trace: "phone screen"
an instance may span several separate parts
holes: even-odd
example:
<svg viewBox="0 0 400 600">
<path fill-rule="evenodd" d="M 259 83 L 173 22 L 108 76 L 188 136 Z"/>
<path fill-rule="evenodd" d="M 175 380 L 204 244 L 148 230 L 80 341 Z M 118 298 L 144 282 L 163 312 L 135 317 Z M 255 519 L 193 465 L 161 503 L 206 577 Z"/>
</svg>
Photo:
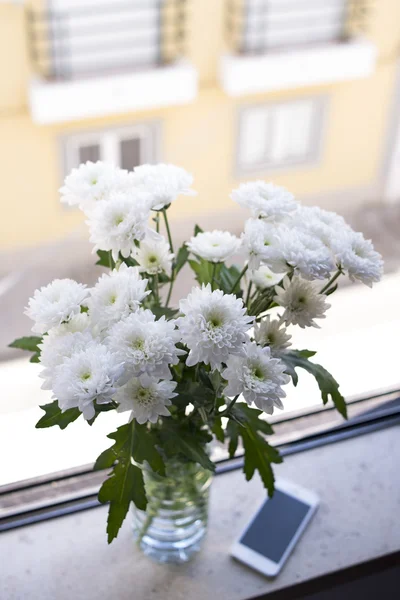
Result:
<svg viewBox="0 0 400 600">
<path fill-rule="evenodd" d="M 312 507 L 300 500 L 277 489 L 276 489 L 273 497 L 266 501 L 257 514 L 247 530 L 240 539 L 241 543 L 274 562 L 278 564 L 281 560 L 287 547 L 298 529 Z"/>
</svg>

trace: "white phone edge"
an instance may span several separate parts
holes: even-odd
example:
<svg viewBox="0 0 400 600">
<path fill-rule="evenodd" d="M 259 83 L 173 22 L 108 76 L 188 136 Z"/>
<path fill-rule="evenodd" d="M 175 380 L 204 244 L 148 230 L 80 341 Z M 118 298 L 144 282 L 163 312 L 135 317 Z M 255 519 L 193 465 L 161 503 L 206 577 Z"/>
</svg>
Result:
<svg viewBox="0 0 400 600">
<path fill-rule="evenodd" d="M 288 545 L 279 563 L 277 563 L 265 557 L 259 553 L 244 545 L 239 541 L 256 518 L 262 507 L 264 506 L 265 500 L 261 504 L 253 518 L 249 522 L 239 536 L 238 540 L 233 546 L 231 550 L 231 555 L 238 560 L 267 576 L 272 577 L 276 576 L 279 572 L 315 513 L 319 503 L 319 499 L 317 494 L 294 483 L 282 479 L 278 479 L 275 485 L 276 489 L 294 497 L 304 502 L 310 506 L 310 509 Z"/>
</svg>

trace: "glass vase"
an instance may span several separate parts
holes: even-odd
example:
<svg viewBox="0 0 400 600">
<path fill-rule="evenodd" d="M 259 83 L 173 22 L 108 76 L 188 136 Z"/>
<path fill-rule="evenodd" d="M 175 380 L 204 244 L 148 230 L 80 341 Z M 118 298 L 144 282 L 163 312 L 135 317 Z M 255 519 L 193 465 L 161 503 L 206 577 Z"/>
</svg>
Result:
<svg viewBox="0 0 400 600">
<path fill-rule="evenodd" d="M 151 471 L 143 471 L 147 498 L 148 502 L 146 511 L 142 511 L 133 506 L 133 526 L 134 536 L 141 550 L 152 559 L 160 563 L 182 563 L 188 561 L 199 550 L 207 529 L 209 487 L 212 479 L 212 473 L 195 463 L 174 461 L 167 463 L 165 478 Z"/>
</svg>

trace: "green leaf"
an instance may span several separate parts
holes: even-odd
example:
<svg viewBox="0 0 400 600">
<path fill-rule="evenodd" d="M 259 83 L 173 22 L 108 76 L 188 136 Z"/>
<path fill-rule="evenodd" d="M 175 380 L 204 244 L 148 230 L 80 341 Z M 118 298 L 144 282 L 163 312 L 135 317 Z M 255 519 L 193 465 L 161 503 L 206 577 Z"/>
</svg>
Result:
<svg viewBox="0 0 400 600">
<path fill-rule="evenodd" d="M 218 279 L 218 287 L 225 293 L 233 293 L 237 295 L 241 294 L 240 281 L 236 284 L 235 284 L 240 274 L 240 269 L 234 265 L 228 267 L 223 263 L 219 272 Z M 234 285 L 236 286 L 232 289 Z"/>
<path fill-rule="evenodd" d="M 195 223 L 194 232 L 194 236 L 195 236 L 199 233 L 203 233 L 203 230 L 196 224 Z"/>
<path fill-rule="evenodd" d="M 256 469 L 258 471 L 270 498 L 274 494 L 274 474 L 270 463 L 279 463 L 283 461 L 276 449 L 269 445 L 265 439 L 248 427 L 239 427 L 241 436 L 243 441 L 244 451 L 244 466 L 243 470 L 248 482 L 253 476 Z"/>
<path fill-rule="evenodd" d="M 215 393 L 211 386 L 206 386 L 201 382 L 192 381 L 184 378 L 177 386 L 175 391 L 179 394 L 175 399 L 178 403 L 186 405 L 191 404 L 198 408 L 209 405 L 213 406 L 215 397 Z"/>
<path fill-rule="evenodd" d="M 160 454 L 156 448 L 157 439 L 153 430 L 148 430 L 146 425 L 135 422 L 132 449 L 132 456 L 137 463 L 142 463 L 147 462 L 153 471 L 163 476 L 165 475 L 165 464 Z"/>
<path fill-rule="evenodd" d="M 178 251 L 175 262 L 175 274 L 176 276 L 186 263 L 189 257 L 189 251 L 185 244 Z"/>
<path fill-rule="evenodd" d="M 248 407 L 245 403 L 240 403 L 233 406 L 230 413 L 226 433 L 229 440 L 228 450 L 231 458 L 235 455 L 238 445 L 239 437 L 242 437 L 244 452 L 244 470 L 247 480 L 251 479 L 256 469 L 260 474 L 261 478 L 269 494 L 272 495 L 274 488 L 274 478 L 271 463 L 278 463 L 282 462 L 279 452 L 269 444 L 264 437 L 264 435 L 273 433 L 271 426 L 265 421 L 259 418 L 263 411 Z"/>
<path fill-rule="evenodd" d="M 191 268 L 195 274 L 196 279 L 200 285 L 205 284 L 211 283 L 212 279 L 213 269 L 213 264 L 203 259 L 197 260 L 189 260 L 188 262 Z"/>
<path fill-rule="evenodd" d="M 145 510 L 147 503 L 142 472 L 140 468 L 132 463 L 134 448 L 142 459 L 147 453 L 147 445 L 143 443 L 143 431 L 134 421 L 120 427 L 114 432 L 107 436 L 115 441 L 113 447 L 103 452 L 96 461 L 95 469 L 103 468 L 114 464 L 112 472 L 100 489 L 98 497 L 101 503 L 110 502 L 107 524 L 108 543 L 112 542 L 116 537 L 129 509 L 130 502 L 133 501 L 138 509 Z"/>
<path fill-rule="evenodd" d="M 263 411 L 250 407 L 245 403 L 236 403 L 232 408 L 230 412 L 230 417 L 237 421 L 243 427 L 250 426 L 255 431 L 259 431 L 266 435 L 270 435 L 273 434 L 273 430 L 270 424 L 266 421 L 258 417 L 263 414 Z"/>
<path fill-rule="evenodd" d="M 238 446 L 239 436 L 238 424 L 234 421 L 230 419 L 227 426 L 226 432 L 229 439 L 228 450 L 230 458 L 233 458 L 236 452 Z"/>
<path fill-rule="evenodd" d="M 216 466 L 210 459 L 205 449 L 205 445 L 212 440 L 212 436 L 205 431 L 194 428 L 191 430 L 182 426 L 170 422 L 164 421 L 164 428 L 159 431 L 159 435 L 162 449 L 169 458 L 175 457 L 179 455 L 190 461 L 198 463 L 205 468 L 214 471 Z"/>
<path fill-rule="evenodd" d="M 336 408 L 343 417 L 347 419 L 347 410 L 345 400 L 339 391 L 339 384 L 325 368 L 318 364 L 309 361 L 308 358 L 312 357 L 316 353 L 306 350 L 300 351 L 290 351 L 283 353 L 281 357 L 287 367 L 286 371 L 292 377 L 293 383 L 296 387 L 298 381 L 298 377 L 295 369 L 299 367 L 305 370 L 314 376 L 321 392 L 323 404 L 325 405 L 331 397 Z"/>
<path fill-rule="evenodd" d="M 16 348 L 35 353 L 30 357 L 30 362 L 35 363 L 40 363 L 40 349 L 38 346 L 43 340 L 43 338 L 38 336 L 26 336 L 15 340 L 8 346 L 12 348 Z"/>
<path fill-rule="evenodd" d="M 40 407 L 45 413 L 37 423 L 35 427 L 38 428 L 46 428 L 58 425 L 61 429 L 65 429 L 69 424 L 73 422 L 79 417 L 81 413 L 78 408 L 72 408 L 62 412 L 58 405 L 58 401 L 56 400 L 51 403 L 40 406 Z"/>
<path fill-rule="evenodd" d="M 110 503 L 107 522 L 108 543 L 110 543 L 116 538 L 128 511 L 132 500 L 138 508 L 142 510 L 146 510 L 147 502 L 145 492 L 143 476 L 141 469 L 127 461 L 120 460 L 115 466 L 110 477 L 104 482 L 99 492 L 98 498 L 101 503 Z"/>
<path fill-rule="evenodd" d="M 102 250 L 98 250 L 97 253 L 99 259 L 96 263 L 96 265 L 103 266 L 109 268 L 114 269 L 115 265 L 115 261 L 113 259 L 111 255 L 111 252 Z"/>
<path fill-rule="evenodd" d="M 178 314 L 179 310 L 170 308 L 168 307 L 154 306 L 150 309 L 156 317 L 156 320 L 160 319 L 164 315 L 167 321 L 172 319 Z"/>
<path fill-rule="evenodd" d="M 216 416 L 214 420 L 212 427 L 212 431 L 215 435 L 216 439 L 222 443 L 225 441 L 225 434 L 224 430 L 222 426 L 222 421 L 221 417 Z"/>
</svg>

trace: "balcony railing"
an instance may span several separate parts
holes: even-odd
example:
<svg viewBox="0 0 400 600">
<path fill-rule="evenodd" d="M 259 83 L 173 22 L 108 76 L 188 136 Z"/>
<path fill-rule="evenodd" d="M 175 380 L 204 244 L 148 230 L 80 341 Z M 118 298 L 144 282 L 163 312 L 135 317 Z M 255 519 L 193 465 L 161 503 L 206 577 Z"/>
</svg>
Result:
<svg viewBox="0 0 400 600">
<path fill-rule="evenodd" d="M 364 30 L 368 11 L 368 0 L 228 0 L 228 4 L 226 16 L 226 25 L 228 44 L 232 51 L 239 54 L 264 54 L 270 51 L 281 49 L 288 49 L 299 46 L 308 46 L 323 43 L 345 41 L 352 37 L 355 33 Z"/>
<path fill-rule="evenodd" d="M 32 64 L 35 71 L 48 80 L 73 79 L 110 73 L 121 73 L 134 69 L 169 64 L 183 55 L 185 38 L 186 12 L 186 0 L 134 0 L 119 2 L 111 0 L 107 3 L 98 4 L 98 0 L 83 0 L 82 4 L 64 8 L 62 0 L 58 0 L 59 9 L 42 11 L 26 8 L 28 44 Z"/>
</svg>

